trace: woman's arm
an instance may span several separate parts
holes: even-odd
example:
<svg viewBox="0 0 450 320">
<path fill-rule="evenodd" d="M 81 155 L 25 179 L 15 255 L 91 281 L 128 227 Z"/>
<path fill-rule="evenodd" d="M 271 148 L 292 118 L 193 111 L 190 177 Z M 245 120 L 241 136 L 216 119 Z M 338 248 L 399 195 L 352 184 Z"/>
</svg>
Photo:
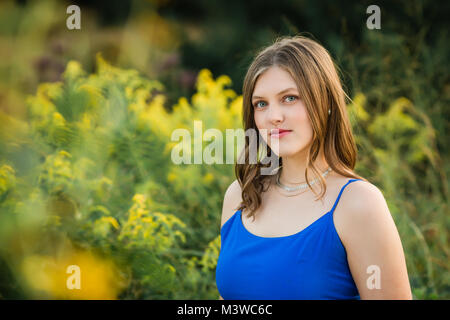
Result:
<svg viewBox="0 0 450 320">
<path fill-rule="evenodd" d="M 241 195 L 241 188 L 238 181 L 234 180 L 229 186 L 226 191 L 224 197 L 222 208 L 221 223 L 221 228 L 231 217 L 235 213 L 236 207 L 240 204 L 242 200 Z M 219 296 L 219 300 L 224 300 L 220 295 Z"/>
<path fill-rule="evenodd" d="M 409 300 L 413 298 L 408 277 L 405 259 L 400 237 L 382 192 L 375 186 L 367 182 L 361 181 L 356 181 L 347 186 L 348 190 L 342 194 L 343 203 L 340 209 L 335 211 L 335 222 L 336 228 L 346 249 L 349 266 L 360 295 L 361 299 L 394 299 Z"/>
</svg>

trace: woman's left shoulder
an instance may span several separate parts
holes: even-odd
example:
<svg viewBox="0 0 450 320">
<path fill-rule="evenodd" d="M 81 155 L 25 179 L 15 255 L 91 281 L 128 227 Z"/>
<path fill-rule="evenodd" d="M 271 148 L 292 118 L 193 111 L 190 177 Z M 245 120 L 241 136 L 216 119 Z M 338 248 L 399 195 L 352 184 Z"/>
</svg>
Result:
<svg viewBox="0 0 450 320">
<path fill-rule="evenodd" d="M 377 186 L 366 180 L 356 180 L 347 185 L 341 197 L 341 211 L 346 213 L 342 215 L 344 220 L 352 221 L 352 225 L 359 222 L 363 224 L 377 220 L 383 219 L 391 215 L 386 201 L 382 191 Z"/>
<path fill-rule="evenodd" d="M 347 201 L 349 205 L 354 207 L 357 209 L 361 208 L 360 206 L 377 203 L 381 203 L 385 201 L 383 193 L 378 187 L 367 180 L 358 180 L 350 182 L 347 188 L 348 188 L 347 193 L 352 195 L 347 197 L 353 201 Z"/>
<path fill-rule="evenodd" d="M 334 182 L 337 187 L 341 187 L 345 185 L 345 189 L 342 194 L 341 198 L 346 204 L 353 205 L 357 205 L 371 200 L 380 201 L 380 195 L 384 199 L 382 191 L 375 185 L 373 184 L 365 178 L 360 179 L 339 175 L 334 176 Z"/>
</svg>

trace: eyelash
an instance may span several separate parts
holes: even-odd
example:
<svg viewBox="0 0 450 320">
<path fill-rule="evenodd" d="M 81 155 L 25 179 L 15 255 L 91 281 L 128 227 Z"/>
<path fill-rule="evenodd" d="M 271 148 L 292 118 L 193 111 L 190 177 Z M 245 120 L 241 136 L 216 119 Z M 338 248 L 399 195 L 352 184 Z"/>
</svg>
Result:
<svg viewBox="0 0 450 320">
<path fill-rule="evenodd" d="M 258 101 L 257 101 L 253 104 L 254 108 L 258 108 L 257 106 L 259 102 L 263 102 L 264 101 L 260 100 Z M 290 97 L 295 97 L 293 98 L 298 99 L 298 97 L 294 95 L 287 95 L 289 96 L 284 96 L 284 99 Z M 291 102 L 293 102 L 292 100 Z"/>
</svg>

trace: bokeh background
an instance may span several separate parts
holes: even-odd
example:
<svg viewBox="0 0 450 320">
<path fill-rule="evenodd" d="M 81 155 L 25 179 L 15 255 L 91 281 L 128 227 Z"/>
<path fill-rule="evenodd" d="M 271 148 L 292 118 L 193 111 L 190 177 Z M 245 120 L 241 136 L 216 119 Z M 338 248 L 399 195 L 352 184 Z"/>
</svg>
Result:
<svg viewBox="0 0 450 320">
<path fill-rule="evenodd" d="M 356 171 L 382 190 L 401 236 L 414 299 L 450 299 L 449 203 L 448 199 L 449 149 L 449 1 L 318 1 L 314 0 L 278 1 L 133 0 L 107 1 L 6 0 L 0 2 L 0 299 L 217 299 L 219 295 L 215 283 L 215 268 L 220 248 L 220 218 L 224 191 L 234 179 L 232 164 L 174 165 L 170 158 L 172 147 L 171 134 L 175 128 L 184 128 L 193 133 L 193 120 L 203 120 L 203 129 L 242 128 L 242 83 L 247 67 L 256 52 L 279 36 L 305 33 L 326 47 L 340 68 L 342 80 L 350 97 L 348 108 L 359 151 Z M 381 8 L 381 30 L 368 30 L 366 8 L 373 3 Z M 68 30 L 66 9 L 73 3 L 81 8 L 81 30 Z M 67 285 L 69 265 L 78 265 L 81 271 L 81 290 L 68 290 Z"/>
</svg>

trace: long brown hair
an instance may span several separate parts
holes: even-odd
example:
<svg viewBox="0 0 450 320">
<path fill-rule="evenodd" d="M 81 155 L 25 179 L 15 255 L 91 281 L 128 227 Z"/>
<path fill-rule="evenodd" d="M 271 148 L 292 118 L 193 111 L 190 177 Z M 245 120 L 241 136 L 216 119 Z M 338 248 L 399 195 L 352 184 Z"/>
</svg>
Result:
<svg viewBox="0 0 450 320">
<path fill-rule="evenodd" d="M 366 180 L 358 175 L 353 170 L 356 163 L 357 149 L 348 118 L 345 98 L 349 98 L 344 91 L 334 63 L 327 50 L 316 42 L 301 35 L 279 37 L 269 46 L 262 49 L 257 53 L 246 74 L 243 85 L 243 118 L 244 130 L 253 129 L 257 131 L 257 149 L 265 148 L 265 154 L 272 157 L 272 151 L 268 145 L 264 143 L 255 123 L 253 106 L 251 100 L 256 81 L 263 72 L 274 65 L 288 72 L 295 82 L 306 108 L 313 130 L 313 138 L 307 156 L 307 167 L 305 173 L 305 179 L 310 189 L 315 193 L 310 184 L 308 177 L 308 170 L 310 166 L 314 175 L 319 177 L 321 192 L 318 199 L 322 198 L 326 192 L 326 184 L 325 180 L 314 163 L 322 147 L 327 162 L 334 171 L 344 176 Z M 245 146 L 240 155 L 246 161 L 241 161 L 235 165 L 235 174 L 242 190 L 242 201 L 237 209 L 246 209 L 250 212 L 247 216 L 255 218 L 255 212 L 261 204 L 261 194 L 266 191 L 265 186 L 273 177 L 269 175 L 260 175 L 260 169 L 268 166 L 259 161 L 255 164 L 250 163 L 249 159 L 250 147 L 248 137 L 245 137 Z M 282 158 L 277 159 L 282 167 Z M 330 108 L 331 114 L 327 114 Z"/>
</svg>

